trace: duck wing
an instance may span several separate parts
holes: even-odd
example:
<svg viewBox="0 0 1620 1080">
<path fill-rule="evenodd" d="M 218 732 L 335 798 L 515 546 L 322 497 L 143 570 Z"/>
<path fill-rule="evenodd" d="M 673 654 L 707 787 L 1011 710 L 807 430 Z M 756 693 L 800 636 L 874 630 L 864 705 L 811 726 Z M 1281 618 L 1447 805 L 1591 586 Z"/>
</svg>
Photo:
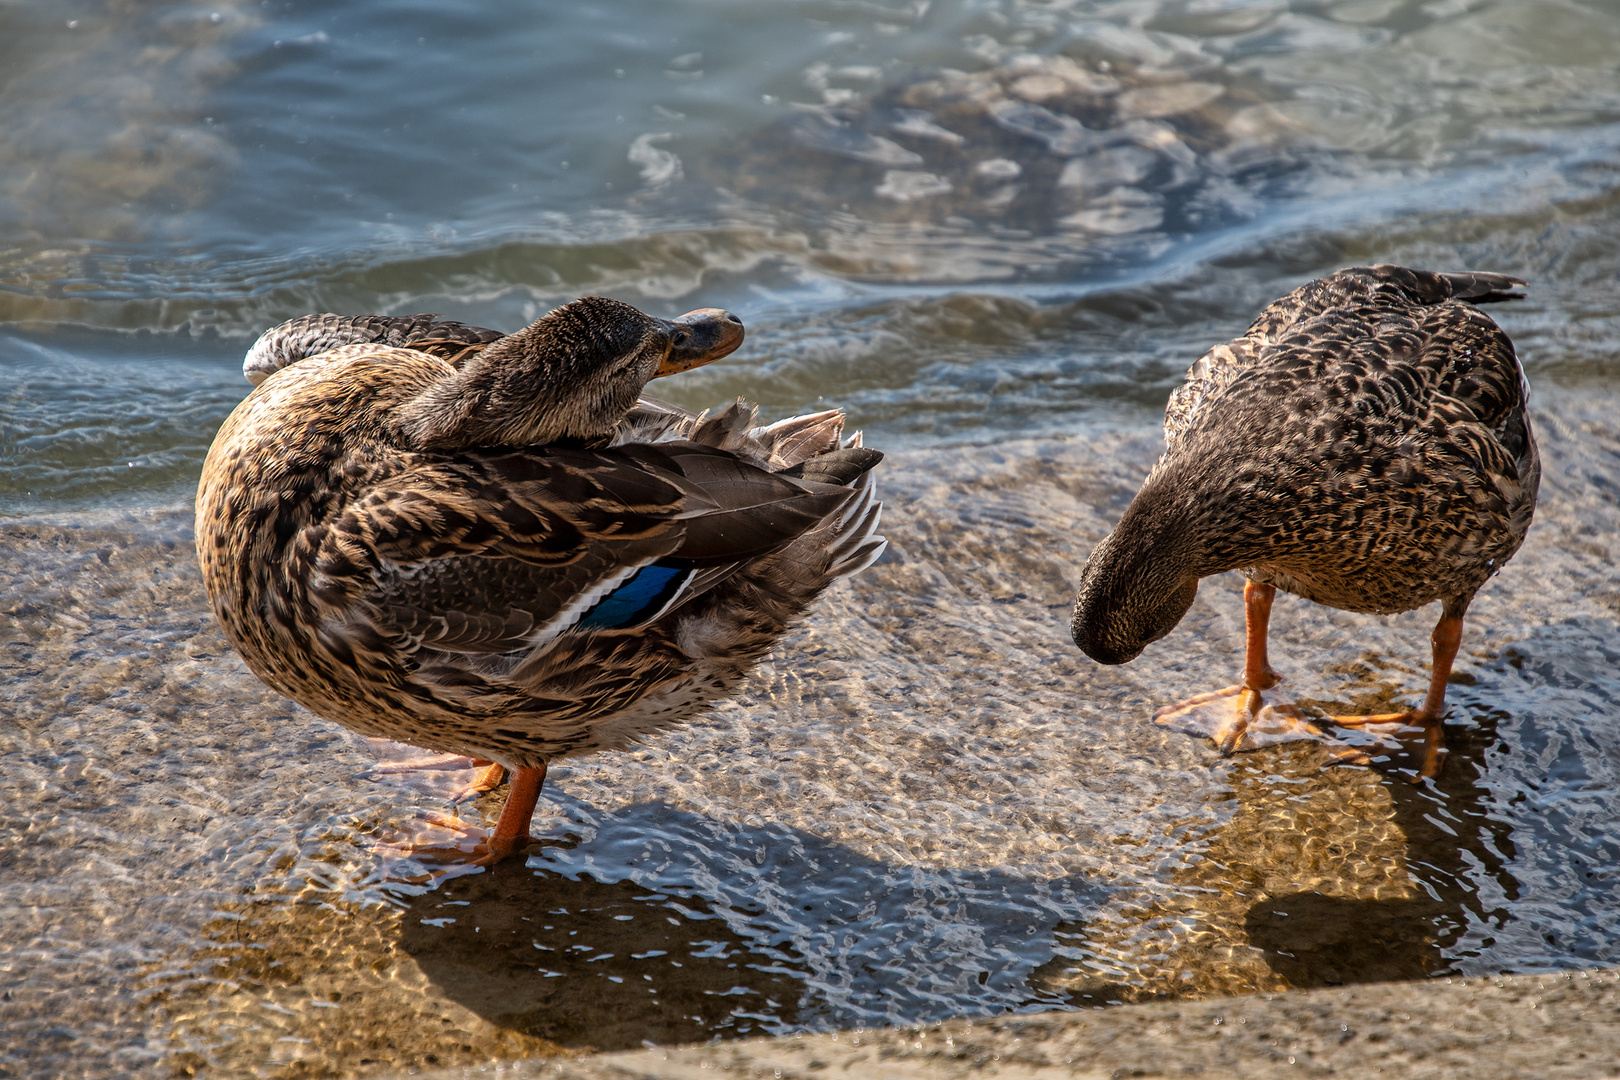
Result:
<svg viewBox="0 0 1620 1080">
<path fill-rule="evenodd" d="M 506 658 L 510 668 L 542 656 L 562 634 L 634 630 L 693 596 L 693 585 L 722 581 L 731 569 L 780 550 L 836 512 L 853 494 L 847 488 L 771 474 L 707 446 L 675 443 L 598 451 L 551 447 L 470 453 L 417 465 L 391 477 L 346 511 L 323 539 L 310 592 L 336 602 L 330 632 L 364 649 L 390 642 L 393 650 Z"/>
<path fill-rule="evenodd" d="M 1241 338 L 1213 347 L 1190 367 L 1184 382 L 1173 391 L 1166 407 L 1164 430 L 1171 446 L 1199 419 L 1204 407 L 1247 371 L 1274 364 L 1279 355 L 1326 357 L 1351 353 L 1364 344 L 1390 340 L 1417 321 L 1424 336 L 1425 361 L 1445 360 L 1459 367 L 1488 372 L 1487 382 L 1500 383 L 1496 376 L 1508 371 L 1519 388 L 1517 407 L 1521 409 L 1525 393 L 1510 343 L 1503 363 L 1498 339 L 1506 341 L 1493 321 L 1454 300 L 1477 304 L 1524 298 L 1515 288 L 1527 284 L 1521 279 L 1505 274 L 1474 272 L 1437 273 L 1385 264 L 1344 269 L 1299 287 L 1262 310 Z M 1473 364 L 1469 348 L 1476 343 L 1489 347 L 1489 358 Z M 1516 406 L 1504 398 L 1495 405 L 1481 401 L 1486 415 Z M 1472 382 L 1461 376 L 1450 380 L 1447 388 Z"/>
</svg>

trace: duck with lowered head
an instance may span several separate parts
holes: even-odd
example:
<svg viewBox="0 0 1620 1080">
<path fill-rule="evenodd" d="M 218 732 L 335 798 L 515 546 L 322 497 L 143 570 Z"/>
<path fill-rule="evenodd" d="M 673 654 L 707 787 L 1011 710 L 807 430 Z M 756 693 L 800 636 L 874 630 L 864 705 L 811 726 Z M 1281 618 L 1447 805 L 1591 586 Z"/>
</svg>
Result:
<svg viewBox="0 0 1620 1080">
<path fill-rule="evenodd" d="M 1192 604 L 1201 578 L 1237 568 L 1245 574 L 1247 653 L 1242 682 L 1159 711 L 1158 722 L 1205 724 L 1224 754 L 1238 749 L 1278 677 L 1267 661 L 1267 628 L 1276 589 L 1347 611 L 1389 614 L 1441 601 L 1428 691 L 1420 707 L 1389 714 L 1330 717 L 1337 725 L 1416 724 L 1426 731 L 1422 777 L 1435 776 L 1441 763 L 1445 687 L 1459 646 L 1464 614 L 1477 590 L 1512 557 L 1524 540 L 1536 504 L 1540 466 L 1527 409 L 1527 388 L 1511 340 L 1476 304 L 1514 298 L 1521 279 L 1490 273 L 1436 273 L 1382 265 L 1346 269 L 1300 287 L 1267 307 L 1242 337 L 1205 353 L 1168 401 L 1165 419 L 1166 448 L 1113 532 L 1098 545 L 1084 568 L 1071 628 L 1075 642 L 1093 659 L 1110 664 L 1126 663 L 1174 628 Z M 1317 732 L 1296 713 L 1291 722 L 1302 735 Z"/>
<path fill-rule="evenodd" d="M 882 456 L 843 434 L 843 415 L 831 410 L 758 427 L 741 403 L 709 417 L 640 396 L 647 381 L 727 356 L 743 340 L 740 320 L 712 308 L 665 321 L 611 299 L 586 296 L 509 335 L 425 316 L 307 316 L 268 331 L 249 353 L 243 369 L 258 386 L 223 424 L 205 461 L 196 504 L 198 554 L 212 606 L 233 645 L 259 679 L 318 714 L 361 733 L 493 762 L 513 775 L 501 818 L 475 861 L 487 865 L 521 850 L 550 760 L 618 747 L 694 715 L 731 691 L 827 586 L 869 565 L 883 550 L 870 471 Z"/>
</svg>

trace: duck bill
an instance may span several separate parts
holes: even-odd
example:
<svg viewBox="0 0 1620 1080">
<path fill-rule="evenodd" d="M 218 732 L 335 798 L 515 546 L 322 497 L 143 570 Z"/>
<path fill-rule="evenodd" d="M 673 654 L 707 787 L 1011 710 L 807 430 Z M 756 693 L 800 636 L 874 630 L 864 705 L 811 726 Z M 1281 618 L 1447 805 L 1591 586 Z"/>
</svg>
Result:
<svg viewBox="0 0 1620 1080">
<path fill-rule="evenodd" d="M 727 310 L 706 308 L 690 312 L 666 323 L 675 343 L 652 377 L 657 378 L 685 371 L 717 360 L 733 352 L 743 342 L 744 330 L 741 320 Z"/>
</svg>

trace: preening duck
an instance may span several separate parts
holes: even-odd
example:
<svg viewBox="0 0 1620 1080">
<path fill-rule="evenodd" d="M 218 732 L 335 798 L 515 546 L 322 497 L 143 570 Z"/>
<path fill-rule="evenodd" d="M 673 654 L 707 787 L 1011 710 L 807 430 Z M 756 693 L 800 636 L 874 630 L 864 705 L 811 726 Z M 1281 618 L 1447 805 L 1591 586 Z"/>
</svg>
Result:
<svg viewBox="0 0 1620 1080">
<path fill-rule="evenodd" d="M 1382 265 L 1346 269 L 1300 287 L 1267 307 L 1242 337 L 1212 349 L 1196 362 L 1165 408 L 1166 449 L 1113 532 L 1098 545 L 1084 568 L 1071 628 L 1075 642 L 1102 664 L 1125 663 L 1172 630 L 1190 607 L 1202 577 L 1235 569 L 1245 573 L 1246 659 L 1242 682 L 1160 711 L 1161 723 L 1201 708 L 1223 707 L 1213 735 L 1223 754 L 1235 751 L 1277 677 L 1267 661 L 1267 626 L 1276 589 L 1346 611 L 1388 614 L 1443 603 L 1432 638 L 1433 668 L 1422 705 L 1393 715 L 1331 717 L 1337 724 L 1413 723 L 1427 730 L 1422 776 L 1435 776 L 1441 762 L 1445 686 L 1460 642 L 1464 614 L 1477 590 L 1517 552 L 1531 523 L 1541 470 L 1527 409 L 1527 388 L 1511 340 L 1476 304 L 1514 298 L 1521 279 L 1490 273 L 1435 273 Z"/>
<path fill-rule="evenodd" d="M 510 335 L 426 316 L 309 316 L 270 330 L 250 349 L 243 370 L 257 387 L 224 422 L 206 459 L 196 501 L 197 552 L 212 605 L 229 639 L 258 678 L 314 712 L 361 733 L 489 761 L 514 773 L 502 816 L 477 862 L 489 864 L 522 848 L 549 760 L 618 747 L 692 716 L 731 691 L 826 586 L 869 565 L 884 550 L 870 471 L 881 458 L 831 410 L 758 427 L 741 403 L 707 417 L 639 396 L 647 381 L 723 357 L 743 340 L 741 321 L 715 308 L 664 321 L 612 300 L 587 296 Z"/>
</svg>

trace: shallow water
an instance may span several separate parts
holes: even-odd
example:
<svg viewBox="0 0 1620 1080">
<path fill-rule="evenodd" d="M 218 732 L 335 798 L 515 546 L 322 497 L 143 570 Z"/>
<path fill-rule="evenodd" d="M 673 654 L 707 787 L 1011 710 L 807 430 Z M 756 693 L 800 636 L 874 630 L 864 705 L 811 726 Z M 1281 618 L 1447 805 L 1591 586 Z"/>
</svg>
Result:
<svg viewBox="0 0 1620 1080">
<path fill-rule="evenodd" d="M 13 1075 L 355 1075 L 496 1056 L 1395 978 L 1614 964 L 1620 893 L 1617 505 L 1620 302 L 1620 17 L 1610 5 L 1562 3 L 1009 3 L 642 4 L 534 14 L 491 4 L 41 4 L 0 7 L 0 658 L 0 776 L 5 785 L 0 1071 Z M 209 619 L 190 551 L 189 493 L 213 430 L 245 392 L 239 358 L 259 329 L 306 310 L 433 312 L 508 328 L 583 293 L 611 293 L 662 315 L 718 303 L 744 316 L 750 341 L 729 359 L 658 388 L 693 407 L 745 394 L 773 416 L 838 402 L 882 449 L 889 556 L 829 595 L 736 700 L 639 750 L 559 764 L 539 807 L 528 864 L 435 883 L 378 844 L 445 805 L 446 777 L 374 775 L 367 744 L 273 696 L 245 672 Z M 1211 579 L 1179 630 L 1124 669 L 1090 664 L 1065 632 L 1078 570 L 1157 454 L 1157 411 L 1187 363 L 1294 284 L 1342 264 L 1379 261 L 1512 272 L 1533 281 L 1528 300 L 1491 309 L 1516 340 L 1534 385 L 1546 475 L 1527 546 L 1473 604 L 1451 696 L 1450 759 L 1438 784 L 1409 785 L 1397 746 L 1373 769 L 1320 770 L 1324 748 L 1297 742 L 1222 761 L 1207 744 L 1151 725 L 1153 707 L 1230 680 L 1241 651 L 1240 579 Z M 1433 610 L 1378 620 L 1281 599 L 1274 620 L 1275 660 L 1304 703 L 1379 709 L 1423 689 Z"/>
</svg>

